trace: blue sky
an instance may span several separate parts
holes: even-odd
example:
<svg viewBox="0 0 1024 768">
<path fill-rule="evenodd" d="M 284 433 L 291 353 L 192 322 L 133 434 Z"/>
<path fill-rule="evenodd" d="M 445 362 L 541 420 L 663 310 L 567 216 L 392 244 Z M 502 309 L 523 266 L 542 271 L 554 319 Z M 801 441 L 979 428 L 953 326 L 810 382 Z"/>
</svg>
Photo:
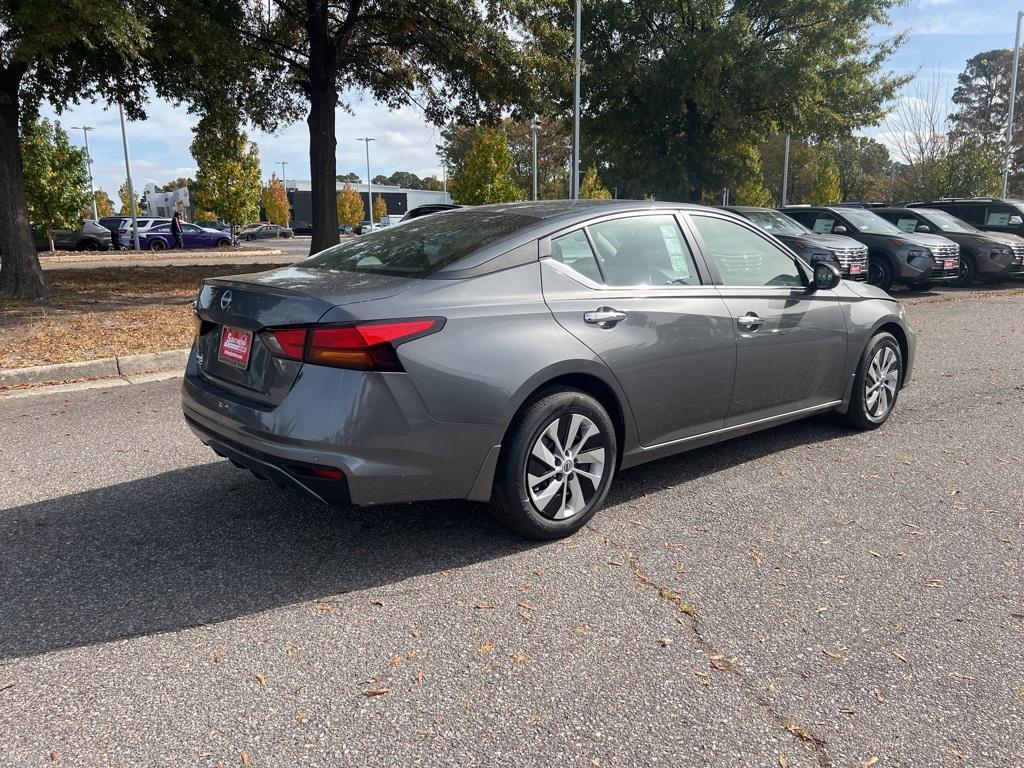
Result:
<svg viewBox="0 0 1024 768">
<path fill-rule="evenodd" d="M 914 0 L 892 12 L 893 27 L 875 29 L 876 37 L 890 36 L 899 31 L 907 31 L 910 37 L 889 62 L 890 69 L 902 73 L 919 73 L 923 79 L 940 78 L 947 99 L 966 60 L 978 52 L 997 48 L 1012 48 L 1017 9 L 1024 8 L 1024 0 L 1018 5 L 1006 0 Z M 438 130 L 426 123 L 416 107 L 392 111 L 352 95 L 353 114 L 337 112 L 337 166 L 339 174 L 353 171 L 365 176 L 365 152 L 357 137 L 370 135 L 377 139 L 371 145 L 371 176 L 405 169 L 421 175 L 440 174 L 440 164 L 434 149 L 439 140 Z M 139 191 L 147 181 L 161 184 L 180 176 L 193 176 L 196 170 L 189 151 L 193 118 L 184 111 L 157 100 L 148 105 L 149 119 L 127 125 L 134 182 Z M 116 198 L 116 190 L 126 177 L 117 112 L 92 103 L 70 107 L 59 118 L 76 143 L 82 144 L 81 131 L 70 130 L 70 126 L 93 125 L 90 140 L 96 186 Z M 265 179 L 273 172 L 281 173 L 280 161 L 286 161 L 287 178 L 309 179 L 308 140 L 305 122 L 299 122 L 272 136 L 253 131 L 249 134 L 259 144 Z M 863 131 L 885 140 L 885 124 Z M 54 116 L 52 108 L 46 107 L 44 114 Z"/>
</svg>

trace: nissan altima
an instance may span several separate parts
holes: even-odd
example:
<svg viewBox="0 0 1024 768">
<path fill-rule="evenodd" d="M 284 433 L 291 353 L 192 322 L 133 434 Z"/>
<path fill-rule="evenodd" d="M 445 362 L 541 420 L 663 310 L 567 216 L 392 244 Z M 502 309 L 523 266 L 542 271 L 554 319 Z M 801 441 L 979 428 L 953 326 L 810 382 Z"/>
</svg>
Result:
<svg viewBox="0 0 1024 768">
<path fill-rule="evenodd" d="M 463 208 L 403 223 L 327 249 L 289 267 L 204 281 L 194 306 L 197 333 L 183 382 L 183 411 L 189 426 L 213 451 L 260 476 L 330 503 L 366 505 L 429 499 L 467 499 L 488 503 L 499 519 L 526 536 L 547 540 L 572 534 L 598 512 L 617 472 L 650 460 L 831 410 L 854 429 L 875 429 L 886 422 L 911 374 L 916 341 L 898 301 L 867 283 L 843 281 L 834 264 L 810 266 L 770 235 L 733 213 L 694 205 L 615 201 L 553 201 Z"/>
</svg>

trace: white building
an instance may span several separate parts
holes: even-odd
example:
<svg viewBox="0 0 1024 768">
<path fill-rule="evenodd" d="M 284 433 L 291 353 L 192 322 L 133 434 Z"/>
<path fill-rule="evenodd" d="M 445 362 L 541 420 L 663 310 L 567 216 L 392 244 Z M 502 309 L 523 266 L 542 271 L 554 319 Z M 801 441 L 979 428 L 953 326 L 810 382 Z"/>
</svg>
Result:
<svg viewBox="0 0 1024 768">
<path fill-rule="evenodd" d="M 155 184 L 149 182 L 145 187 L 144 201 L 147 215 L 153 217 L 172 217 L 176 211 L 184 216 L 188 214 L 191 204 L 187 187 L 182 187 L 169 192 L 158 192 Z"/>
<path fill-rule="evenodd" d="M 387 206 L 389 215 L 403 215 L 410 210 L 423 204 L 452 203 L 451 195 L 443 191 L 415 190 L 395 186 L 374 184 L 370 186 L 374 200 L 379 196 L 383 198 Z M 311 181 L 302 179 L 288 179 L 286 183 L 292 221 L 312 221 L 311 189 Z M 366 209 L 367 185 L 363 183 L 351 183 L 350 186 L 360 193 L 364 201 L 364 212 Z M 336 186 L 338 193 L 347 185 L 339 181 Z"/>
</svg>

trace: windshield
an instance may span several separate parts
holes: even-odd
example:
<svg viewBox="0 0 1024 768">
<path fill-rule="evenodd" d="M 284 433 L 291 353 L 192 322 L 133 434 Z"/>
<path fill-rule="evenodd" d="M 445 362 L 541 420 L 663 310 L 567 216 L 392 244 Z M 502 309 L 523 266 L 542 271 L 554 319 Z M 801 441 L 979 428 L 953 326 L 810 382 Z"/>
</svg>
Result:
<svg viewBox="0 0 1024 768">
<path fill-rule="evenodd" d="M 863 209 L 849 208 L 842 208 L 841 215 L 860 232 L 876 234 L 892 234 L 901 235 L 905 232 L 876 214 Z"/>
<path fill-rule="evenodd" d="M 930 223 L 939 227 L 942 231 L 958 233 L 978 233 L 981 231 L 968 223 L 946 212 L 933 209 L 927 209 L 920 212 Z"/>
<path fill-rule="evenodd" d="M 796 236 L 810 233 L 809 229 L 793 219 L 781 213 L 772 211 L 744 211 L 742 215 L 762 229 L 770 233 Z"/>
<path fill-rule="evenodd" d="M 400 227 L 386 227 L 333 247 L 314 255 L 299 263 L 302 267 L 358 272 L 379 273 L 412 277 L 423 277 L 476 251 L 494 241 L 528 227 L 538 222 L 536 217 L 522 214 L 508 208 L 487 207 L 478 209 L 466 208 L 411 220 Z"/>
</svg>

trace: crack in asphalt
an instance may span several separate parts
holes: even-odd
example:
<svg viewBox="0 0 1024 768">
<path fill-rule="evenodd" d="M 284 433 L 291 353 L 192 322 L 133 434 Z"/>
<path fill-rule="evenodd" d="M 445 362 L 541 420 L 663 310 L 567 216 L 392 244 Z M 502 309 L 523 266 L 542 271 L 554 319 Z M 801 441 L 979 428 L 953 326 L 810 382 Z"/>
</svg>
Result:
<svg viewBox="0 0 1024 768">
<path fill-rule="evenodd" d="M 689 628 L 691 638 L 707 657 L 709 665 L 714 670 L 730 676 L 738 685 L 740 690 L 756 705 L 765 712 L 769 719 L 788 733 L 799 743 L 812 753 L 820 768 L 834 768 L 834 764 L 828 753 L 825 740 L 780 711 L 776 707 L 736 666 L 736 657 L 730 658 L 704 636 L 695 608 L 670 587 L 658 584 L 647 578 L 633 551 L 619 543 L 592 523 L 586 528 L 604 544 L 616 550 L 623 559 L 631 566 L 637 587 L 656 592 L 659 598 L 671 604 L 682 616 L 676 618 L 681 626 Z"/>
</svg>

